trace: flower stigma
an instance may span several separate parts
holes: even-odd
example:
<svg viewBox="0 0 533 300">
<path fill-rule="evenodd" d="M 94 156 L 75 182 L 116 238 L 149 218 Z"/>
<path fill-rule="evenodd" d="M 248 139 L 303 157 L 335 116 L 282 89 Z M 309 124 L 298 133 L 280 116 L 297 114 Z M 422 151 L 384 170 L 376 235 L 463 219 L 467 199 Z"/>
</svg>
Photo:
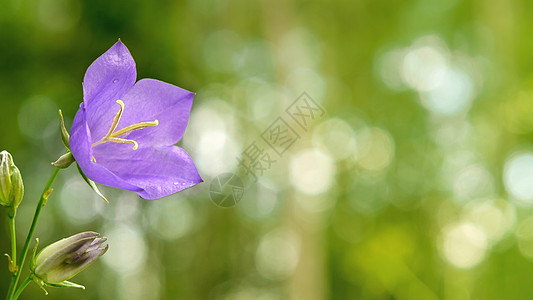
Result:
<svg viewBox="0 0 533 300">
<path fill-rule="evenodd" d="M 153 121 L 142 122 L 130 125 L 119 130 L 115 131 L 118 126 L 120 120 L 124 111 L 125 105 L 122 100 L 119 99 L 115 102 L 120 106 L 119 110 L 114 117 L 111 125 L 108 131 L 104 137 L 98 141 L 92 144 L 92 148 L 93 147 L 109 142 L 117 143 L 121 144 L 126 143 L 132 144 L 132 150 L 137 150 L 139 146 L 138 142 L 132 139 L 119 138 L 122 136 L 129 133 L 134 131 L 143 129 L 147 127 L 151 127 L 158 126 L 159 122 L 157 119 Z M 94 156 L 92 156 L 93 163 L 97 161 Z"/>
</svg>

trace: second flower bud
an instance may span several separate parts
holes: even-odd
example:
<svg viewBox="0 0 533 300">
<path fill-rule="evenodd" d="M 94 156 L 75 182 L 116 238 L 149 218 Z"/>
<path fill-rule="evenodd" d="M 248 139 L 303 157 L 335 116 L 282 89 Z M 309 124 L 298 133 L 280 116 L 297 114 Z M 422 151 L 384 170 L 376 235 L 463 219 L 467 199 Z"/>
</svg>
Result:
<svg viewBox="0 0 533 300">
<path fill-rule="evenodd" d="M 5 151 L 0 152 L 0 205 L 11 207 L 15 209 L 17 208 L 22 200 L 24 193 L 24 187 L 22 177 L 19 170 L 14 163 L 13 159 L 10 153 L 4 150 Z"/>
</svg>

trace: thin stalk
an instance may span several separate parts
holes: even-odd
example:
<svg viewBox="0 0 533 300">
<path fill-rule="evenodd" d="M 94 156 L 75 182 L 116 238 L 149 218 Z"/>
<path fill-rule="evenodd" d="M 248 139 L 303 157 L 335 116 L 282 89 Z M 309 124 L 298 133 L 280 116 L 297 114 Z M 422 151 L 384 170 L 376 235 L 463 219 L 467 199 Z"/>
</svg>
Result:
<svg viewBox="0 0 533 300">
<path fill-rule="evenodd" d="M 21 273 L 33 235 L 41 210 L 44 205 L 48 195 L 49 195 L 49 190 L 53 183 L 60 169 L 56 167 L 51 176 L 42 193 L 39 201 L 37 205 L 35 213 L 23 248 L 21 257 L 18 265 L 18 269 L 13 275 L 12 279 L 6 299 L 8 300 L 12 300 L 14 292 L 20 278 Z"/>
<path fill-rule="evenodd" d="M 15 216 L 14 214 L 12 218 L 11 216 L 9 217 L 10 225 L 11 239 L 12 253 L 11 257 L 13 264 L 13 266 L 16 270 L 17 264 L 17 260 L 16 241 L 15 220 Z"/>
<path fill-rule="evenodd" d="M 13 298 L 14 300 L 18 299 L 18 298 L 23 291 L 26 287 L 31 281 L 32 280 L 31 276 L 28 276 L 25 281 L 24 281 L 16 292 Z"/>
</svg>

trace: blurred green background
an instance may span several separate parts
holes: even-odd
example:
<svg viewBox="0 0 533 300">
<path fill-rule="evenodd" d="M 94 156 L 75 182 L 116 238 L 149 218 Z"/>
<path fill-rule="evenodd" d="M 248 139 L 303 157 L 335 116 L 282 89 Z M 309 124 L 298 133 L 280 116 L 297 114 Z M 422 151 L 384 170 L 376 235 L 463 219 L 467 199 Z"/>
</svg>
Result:
<svg viewBox="0 0 533 300">
<path fill-rule="evenodd" d="M 106 235 L 111 249 L 98 262 L 72 279 L 88 287 L 85 291 L 49 288 L 49 299 L 533 299 L 533 72 L 532 3 L 524 0 L 501 1 L 449 0 L 388 1 L 222 0 L 158 1 L 0 0 L 0 148 L 11 152 L 24 177 L 27 193 L 18 213 L 18 242 L 21 249 L 40 192 L 53 169 L 49 164 L 65 151 L 59 137 L 57 111 L 61 107 L 69 128 L 82 99 L 82 78 L 89 64 L 121 38 L 136 59 L 138 78 L 151 77 L 197 92 L 187 130 L 180 144 L 193 157 L 205 182 L 193 188 L 157 201 L 139 199 L 135 193 L 101 187 L 112 203 L 106 204 L 92 193 L 72 168 L 60 173 L 54 191 L 41 216 L 36 233 L 42 246 L 81 231 L 94 230 Z M 237 172 L 247 184 L 241 201 L 232 208 L 220 208 L 210 200 L 209 185 L 218 174 Z M 284 118 L 300 137 L 281 157 L 270 150 L 260 135 L 279 117 Z M 276 160 L 257 180 L 243 177 L 238 159 L 254 141 Z M 302 128 L 288 118 L 286 109 L 304 92 L 328 112 Z M 8 219 L 4 214 L 0 234 L 0 253 L 10 253 Z M 32 283 L 21 299 L 42 299 L 45 294 Z M 5 259 L 0 277 L 0 290 L 4 295 L 10 279 Z"/>
</svg>

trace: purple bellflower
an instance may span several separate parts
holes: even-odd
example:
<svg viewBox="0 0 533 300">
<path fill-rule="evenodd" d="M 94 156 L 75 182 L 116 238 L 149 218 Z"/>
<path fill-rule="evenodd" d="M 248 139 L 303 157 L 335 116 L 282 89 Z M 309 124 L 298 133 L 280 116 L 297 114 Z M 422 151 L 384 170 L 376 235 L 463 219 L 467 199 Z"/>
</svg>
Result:
<svg viewBox="0 0 533 300">
<path fill-rule="evenodd" d="M 90 65 L 85 74 L 83 85 L 84 100 L 81 104 L 71 128 L 69 145 L 72 153 L 80 168 L 87 177 L 98 183 L 136 192 L 141 197 L 147 199 L 157 199 L 195 185 L 202 180 L 192 159 L 186 151 L 174 145 L 182 138 L 188 122 L 194 94 L 176 86 L 153 79 L 142 79 L 136 82 L 136 69 L 134 60 L 125 45 L 120 40 Z"/>
</svg>

